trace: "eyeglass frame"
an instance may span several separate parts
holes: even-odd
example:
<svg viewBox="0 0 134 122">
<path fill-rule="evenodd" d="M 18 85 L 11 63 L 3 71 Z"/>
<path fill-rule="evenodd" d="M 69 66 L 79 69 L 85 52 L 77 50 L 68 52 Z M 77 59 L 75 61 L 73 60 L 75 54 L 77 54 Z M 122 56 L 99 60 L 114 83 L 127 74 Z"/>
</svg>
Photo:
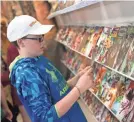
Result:
<svg viewBox="0 0 134 122">
<path fill-rule="evenodd" d="M 43 35 L 40 37 L 36 38 L 24 37 L 21 39 L 27 39 L 36 40 L 40 42 L 40 43 L 44 41 L 44 35 Z"/>
</svg>

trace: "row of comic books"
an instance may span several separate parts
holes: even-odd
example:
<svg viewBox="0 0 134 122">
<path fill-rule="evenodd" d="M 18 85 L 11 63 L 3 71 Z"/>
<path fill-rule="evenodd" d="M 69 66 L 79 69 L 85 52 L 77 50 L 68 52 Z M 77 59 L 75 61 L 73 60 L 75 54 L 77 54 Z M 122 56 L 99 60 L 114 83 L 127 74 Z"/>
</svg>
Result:
<svg viewBox="0 0 134 122">
<path fill-rule="evenodd" d="M 101 65 L 97 63 L 94 63 L 93 68 L 95 86 L 89 90 L 103 103 L 105 107 L 112 111 L 114 114 L 118 119 L 119 120 L 125 122 L 134 122 L 134 81 L 120 75 L 113 71 L 108 69 Z M 72 71 L 73 71 L 76 73 L 83 69 L 87 66 L 90 65 L 91 62 L 84 57 L 79 55 L 74 52 L 70 50 L 66 50 L 68 51 L 66 52 L 63 59 L 66 65 L 70 67 Z M 102 120 L 101 118 L 97 119 L 101 122 L 100 120 Z M 107 121 L 110 122 L 116 122 L 114 121 Z M 112 114 L 108 115 L 111 116 L 111 115 Z M 90 101 L 90 97 L 89 100 Z M 90 104 L 90 102 L 88 103 Z M 108 111 L 107 109 L 106 111 Z M 107 122 L 106 120 L 105 122 Z"/>
<path fill-rule="evenodd" d="M 95 60 L 108 66 L 116 70 L 121 72 L 126 75 L 131 77 L 134 78 L 134 26 L 108 27 L 101 27 L 95 26 L 97 27 L 62 27 L 60 28 L 58 34 L 57 32 L 56 40 L 61 42 L 78 51 L 82 53 L 87 57 L 93 58 L 92 57 L 94 52 L 94 48 L 95 49 L 97 53 L 95 57 Z"/>
</svg>

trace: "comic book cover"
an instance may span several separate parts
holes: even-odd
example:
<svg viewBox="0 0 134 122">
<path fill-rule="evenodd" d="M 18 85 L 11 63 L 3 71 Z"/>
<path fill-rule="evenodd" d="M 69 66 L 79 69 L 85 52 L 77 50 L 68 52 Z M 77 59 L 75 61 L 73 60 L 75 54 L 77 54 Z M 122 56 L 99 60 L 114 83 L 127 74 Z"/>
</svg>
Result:
<svg viewBox="0 0 134 122">
<path fill-rule="evenodd" d="M 119 27 L 114 27 L 112 30 L 112 31 L 109 36 L 108 36 L 106 40 L 104 40 L 103 44 L 102 48 L 103 47 L 102 51 L 103 53 L 102 54 L 104 55 L 101 55 L 101 60 L 98 60 L 103 63 L 104 63 L 108 60 L 110 60 L 106 57 L 109 56 L 108 53 L 110 49 L 113 45 L 116 40 L 119 29 Z M 114 55 L 116 54 L 115 52 Z M 99 49 L 98 48 L 98 50 L 99 50 Z M 110 52 L 110 54 L 111 54 L 111 53 Z M 112 52 L 112 54 L 113 54 L 113 53 Z"/>
<path fill-rule="evenodd" d="M 76 40 L 74 45 L 75 45 L 74 49 L 77 49 L 75 50 L 80 51 L 80 49 L 81 49 L 83 45 L 82 45 L 85 39 L 86 36 L 87 38 L 87 33 L 88 35 L 87 30 L 88 29 L 84 28 L 82 33 L 80 34 L 82 35 L 77 36 Z"/>
<path fill-rule="evenodd" d="M 109 66 L 109 67 L 113 67 L 114 61 L 117 53 L 119 49 L 118 47 L 120 42 L 119 41 L 117 38 L 118 38 L 118 34 L 120 29 L 120 27 L 115 27 L 115 29 L 114 27 L 110 36 L 111 45 L 110 45 L 108 49 L 107 47 L 107 51 L 106 56 L 103 60 L 102 62 L 105 62 L 103 63 Z"/>
<path fill-rule="evenodd" d="M 95 30 L 94 27 L 89 27 L 87 31 L 88 35 L 87 39 L 85 39 L 85 40 L 82 47 L 81 51 L 84 55 L 88 46 L 88 44 L 90 41 L 91 37 Z"/>
<path fill-rule="evenodd" d="M 131 44 L 133 39 L 134 27 L 132 26 L 128 26 L 127 33 L 125 34 L 121 37 L 123 41 L 122 42 L 120 47 L 119 48 L 119 52 L 118 50 L 117 55 L 114 62 L 113 68 L 117 70 L 119 70 L 121 68 L 121 64 L 122 64 L 126 55 Z"/>
<path fill-rule="evenodd" d="M 100 122 L 102 117 L 102 115 L 105 109 L 105 106 L 101 104 L 101 107 L 98 107 L 98 108 L 95 115 L 96 119 Z"/>
<path fill-rule="evenodd" d="M 100 37 L 101 34 L 103 30 L 103 27 L 98 27 L 97 25 L 94 29 L 89 42 L 88 43 L 87 47 L 86 48 L 85 55 L 91 57 L 92 57 L 92 48 L 93 50 L 96 46 L 97 42 Z"/>
<path fill-rule="evenodd" d="M 79 33 L 76 37 L 76 38 L 73 42 L 71 47 L 76 50 L 77 50 L 78 46 L 79 46 L 83 38 L 83 36 L 85 32 L 85 28 L 81 27 Z"/>
<path fill-rule="evenodd" d="M 71 28 L 70 27 L 66 27 L 65 32 L 64 30 L 64 34 L 63 32 L 61 37 L 62 43 L 63 41 L 66 45 L 66 41 L 65 41 L 68 35 L 71 30 Z"/>
<path fill-rule="evenodd" d="M 134 75 L 134 38 L 133 41 L 130 46 L 127 53 L 125 58 L 120 69 L 120 71 L 126 74 L 126 75 L 134 77 L 133 73 Z"/>
<path fill-rule="evenodd" d="M 122 122 L 133 122 L 134 120 L 134 105 L 127 115 L 123 118 Z"/>
<path fill-rule="evenodd" d="M 97 51 L 96 60 L 101 62 L 105 56 L 105 50 L 104 41 L 107 40 L 108 37 L 111 33 L 113 28 L 111 27 L 104 27 L 103 31 L 97 43 Z"/>
<path fill-rule="evenodd" d="M 91 49 L 88 55 L 91 59 L 93 54 L 95 47 L 96 49 L 96 45 L 102 33 L 103 29 L 103 27 L 96 27 L 96 31 L 95 32 L 92 36 L 90 41 L 91 45 L 90 43 L 91 47 Z"/>
<path fill-rule="evenodd" d="M 91 27 L 90 30 L 90 34 L 87 41 L 85 46 L 84 49 L 85 50 L 84 53 L 87 57 L 91 49 L 91 42 L 90 41 L 96 30 L 96 28 L 95 27 Z"/>
<path fill-rule="evenodd" d="M 68 46 L 72 47 L 72 46 L 74 43 L 76 39 L 76 38 L 80 32 L 81 30 L 81 28 L 79 27 L 72 27 L 73 29 L 72 30 L 69 34 L 68 38 L 66 40 L 68 44 Z"/>
<path fill-rule="evenodd" d="M 108 113 L 105 119 L 105 122 L 114 122 L 114 118 L 112 114 L 109 112 Z"/>
<path fill-rule="evenodd" d="M 89 36 L 90 30 L 90 28 L 85 28 L 85 33 L 84 31 L 83 37 L 77 49 L 80 53 L 85 44 Z"/>
<path fill-rule="evenodd" d="M 128 78 L 122 77 L 120 79 L 121 83 L 120 81 L 120 87 L 119 85 L 118 91 L 119 91 L 121 92 L 117 92 L 116 100 L 115 100 L 113 105 L 111 109 L 113 112 L 113 113 L 117 114 L 117 112 L 118 112 L 121 105 L 121 101 L 123 100 L 124 95 L 128 88 L 130 84 L 130 80 Z"/>
<path fill-rule="evenodd" d="M 105 108 L 103 113 L 102 116 L 101 121 L 99 122 L 107 122 L 105 121 L 107 116 L 108 116 L 109 111 Z"/>
<path fill-rule="evenodd" d="M 106 84 L 104 85 L 103 85 L 105 89 L 104 90 L 102 95 L 100 95 L 101 98 L 104 104 L 105 104 L 110 110 L 117 96 L 117 93 L 121 83 L 120 82 L 120 75 L 115 72 L 111 71 L 113 72 L 107 71 L 105 77 L 104 75 L 104 80 L 107 80 L 103 82 Z"/>
<path fill-rule="evenodd" d="M 88 90 L 82 95 L 83 99 L 88 106 L 92 103 L 92 98 L 93 96 L 89 90 Z"/>
<path fill-rule="evenodd" d="M 58 32 L 56 36 L 56 41 L 60 41 L 61 40 L 61 36 L 64 30 L 64 29 L 65 28 L 61 27 Z"/>
<path fill-rule="evenodd" d="M 97 96 L 104 102 L 108 93 L 109 87 L 110 89 L 109 82 L 111 78 L 111 70 L 109 70 L 107 69 L 105 74 L 102 80 L 102 81 L 99 86 L 100 86 L 98 92 L 97 91 Z"/>
<path fill-rule="evenodd" d="M 69 28 L 68 27 L 64 27 L 62 33 L 60 35 L 60 40 L 59 41 L 63 42 L 66 36 L 66 32 L 67 32 Z"/>
<path fill-rule="evenodd" d="M 74 29 L 75 28 L 71 27 L 70 28 L 68 31 L 68 33 L 65 39 L 65 43 L 68 45 L 70 42 L 71 44 L 71 40 L 73 36 L 75 33 Z"/>
<path fill-rule="evenodd" d="M 104 67 L 103 67 L 97 63 L 94 63 L 94 67 L 93 65 L 94 71 L 93 69 L 94 78 L 95 86 L 89 90 L 93 91 L 92 92 L 96 94 L 99 90 L 100 92 L 101 86 L 102 81 L 107 69 Z"/>
<path fill-rule="evenodd" d="M 128 118 L 129 115 L 133 109 L 134 105 L 134 81 L 131 81 L 129 86 L 126 92 L 125 93 L 125 94 L 122 100 L 121 99 L 121 104 L 118 111 L 116 115 L 120 120 L 124 120 Z"/>
</svg>

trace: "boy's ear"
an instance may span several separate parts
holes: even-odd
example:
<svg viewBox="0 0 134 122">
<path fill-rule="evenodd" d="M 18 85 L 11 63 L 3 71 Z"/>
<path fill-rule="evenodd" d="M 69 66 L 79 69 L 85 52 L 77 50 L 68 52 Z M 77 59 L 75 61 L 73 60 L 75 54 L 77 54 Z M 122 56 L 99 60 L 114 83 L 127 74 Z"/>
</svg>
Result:
<svg viewBox="0 0 134 122">
<path fill-rule="evenodd" d="M 17 39 L 17 43 L 19 47 L 25 47 L 24 40 L 23 39 L 19 39 L 18 41 Z"/>
</svg>

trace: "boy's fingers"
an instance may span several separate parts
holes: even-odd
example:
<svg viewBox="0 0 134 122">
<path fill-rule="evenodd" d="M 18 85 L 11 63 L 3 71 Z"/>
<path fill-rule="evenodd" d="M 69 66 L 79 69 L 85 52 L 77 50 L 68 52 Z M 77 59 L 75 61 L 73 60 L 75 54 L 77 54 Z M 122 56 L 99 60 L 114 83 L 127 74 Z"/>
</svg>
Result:
<svg viewBox="0 0 134 122">
<path fill-rule="evenodd" d="M 91 68 L 84 74 L 89 75 L 93 72 L 93 69 Z"/>
</svg>

